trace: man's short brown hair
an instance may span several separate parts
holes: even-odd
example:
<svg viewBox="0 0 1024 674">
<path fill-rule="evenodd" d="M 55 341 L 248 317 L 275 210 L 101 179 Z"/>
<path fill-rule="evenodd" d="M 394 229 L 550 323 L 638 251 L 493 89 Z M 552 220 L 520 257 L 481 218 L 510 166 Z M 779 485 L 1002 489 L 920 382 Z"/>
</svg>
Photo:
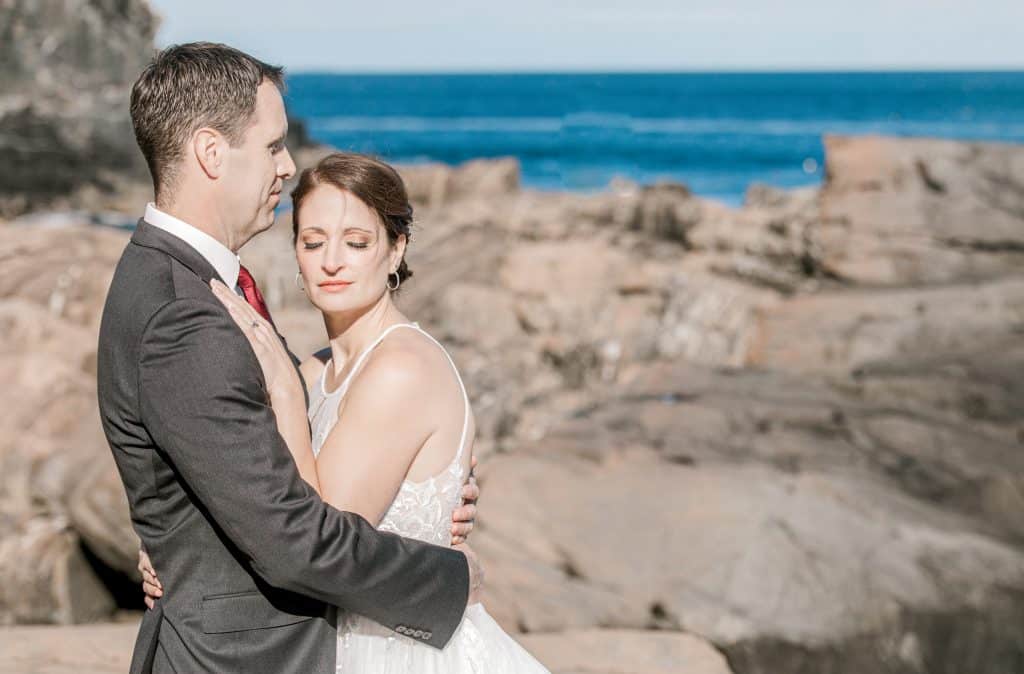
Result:
<svg viewBox="0 0 1024 674">
<path fill-rule="evenodd" d="M 184 144 L 197 129 L 208 127 L 217 130 L 233 145 L 240 142 L 252 119 L 256 106 L 257 89 L 265 79 L 283 90 L 283 69 L 265 63 L 229 46 L 205 42 L 195 42 L 170 47 L 158 53 L 134 83 L 131 93 L 130 112 L 137 142 L 146 160 L 157 192 L 171 189 L 176 179 L 177 166 L 183 156 Z"/>
</svg>

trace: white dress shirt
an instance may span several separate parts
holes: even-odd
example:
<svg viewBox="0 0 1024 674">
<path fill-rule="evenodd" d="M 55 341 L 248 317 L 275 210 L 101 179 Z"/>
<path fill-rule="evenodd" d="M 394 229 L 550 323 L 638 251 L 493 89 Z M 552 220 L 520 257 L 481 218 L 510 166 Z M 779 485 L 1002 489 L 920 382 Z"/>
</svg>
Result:
<svg viewBox="0 0 1024 674">
<path fill-rule="evenodd" d="M 237 290 L 240 262 L 237 255 L 213 237 L 191 225 L 158 209 L 154 203 L 148 203 L 146 209 L 144 218 L 146 222 L 182 240 L 196 250 L 202 257 L 208 261 L 228 287 Z"/>
</svg>

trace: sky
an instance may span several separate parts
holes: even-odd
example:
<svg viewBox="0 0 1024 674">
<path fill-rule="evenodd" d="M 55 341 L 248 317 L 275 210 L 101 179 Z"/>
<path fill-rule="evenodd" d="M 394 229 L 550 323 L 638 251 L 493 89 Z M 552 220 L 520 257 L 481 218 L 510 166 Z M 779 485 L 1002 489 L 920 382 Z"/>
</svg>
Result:
<svg viewBox="0 0 1024 674">
<path fill-rule="evenodd" d="M 225 42 L 263 59 L 295 71 L 372 72 L 648 71 L 745 70 L 1024 69 L 1024 0 L 860 0 L 843 2 L 823 0 L 686 2 L 682 0 L 576 0 L 520 0 L 500 3 L 477 0 L 354 2 L 347 0 L 294 0 L 289 3 L 261 0 L 150 0 L 163 19 L 157 39 L 160 45 L 198 40 Z"/>
</svg>

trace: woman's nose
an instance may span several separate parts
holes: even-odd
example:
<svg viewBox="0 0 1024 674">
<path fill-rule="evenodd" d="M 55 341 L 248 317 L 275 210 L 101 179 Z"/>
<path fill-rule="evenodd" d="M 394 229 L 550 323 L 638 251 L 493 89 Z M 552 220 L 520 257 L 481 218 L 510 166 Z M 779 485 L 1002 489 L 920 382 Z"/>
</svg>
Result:
<svg viewBox="0 0 1024 674">
<path fill-rule="evenodd" d="M 329 238 L 324 247 L 324 255 L 321 263 L 325 272 L 329 274 L 333 274 L 340 270 L 344 265 L 342 246 L 341 243 Z"/>
</svg>

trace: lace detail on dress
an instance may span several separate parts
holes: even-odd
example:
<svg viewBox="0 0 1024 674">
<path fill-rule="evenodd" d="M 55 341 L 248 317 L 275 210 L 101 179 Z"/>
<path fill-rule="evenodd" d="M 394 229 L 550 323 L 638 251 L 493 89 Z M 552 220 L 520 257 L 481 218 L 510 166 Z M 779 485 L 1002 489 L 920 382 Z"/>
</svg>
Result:
<svg viewBox="0 0 1024 674">
<path fill-rule="evenodd" d="M 422 482 L 404 481 L 378 528 L 406 537 L 446 546 L 451 543 L 451 514 L 461 501 L 461 489 L 463 482 L 463 470 L 457 457 L 443 473 Z"/>
</svg>

